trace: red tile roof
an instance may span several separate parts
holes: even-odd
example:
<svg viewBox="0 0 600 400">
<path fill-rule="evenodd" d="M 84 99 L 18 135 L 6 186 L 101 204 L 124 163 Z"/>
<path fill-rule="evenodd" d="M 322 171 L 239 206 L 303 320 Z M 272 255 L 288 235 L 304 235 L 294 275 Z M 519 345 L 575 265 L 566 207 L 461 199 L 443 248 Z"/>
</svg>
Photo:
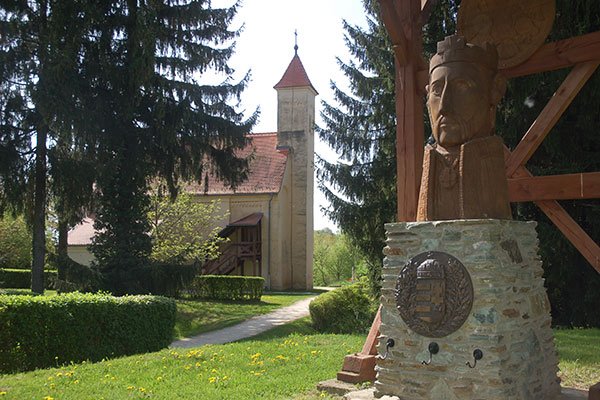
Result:
<svg viewBox="0 0 600 400">
<path fill-rule="evenodd" d="M 94 220 L 90 218 L 84 218 L 81 222 L 72 228 L 68 233 L 68 245 L 82 246 L 86 246 L 91 244 L 93 236 L 95 235 L 95 231 L 93 226 Z"/>
<path fill-rule="evenodd" d="M 211 195 L 244 194 L 278 193 L 281 188 L 287 160 L 287 152 L 277 149 L 277 133 L 263 133 L 261 134 L 249 134 L 248 136 L 251 140 L 249 144 L 237 154 L 241 156 L 247 156 L 253 154 L 249 164 L 249 174 L 248 179 L 236 187 L 235 191 L 211 174 L 208 174 L 208 190 L 205 191 L 206 186 L 204 176 L 200 181 L 186 186 L 185 190 L 191 193 Z"/>
<path fill-rule="evenodd" d="M 295 87 L 304 87 L 308 86 L 318 94 L 316 90 L 310 81 L 302 63 L 297 53 L 293 58 L 281 79 L 274 87 L 275 89 Z"/>
</svg>

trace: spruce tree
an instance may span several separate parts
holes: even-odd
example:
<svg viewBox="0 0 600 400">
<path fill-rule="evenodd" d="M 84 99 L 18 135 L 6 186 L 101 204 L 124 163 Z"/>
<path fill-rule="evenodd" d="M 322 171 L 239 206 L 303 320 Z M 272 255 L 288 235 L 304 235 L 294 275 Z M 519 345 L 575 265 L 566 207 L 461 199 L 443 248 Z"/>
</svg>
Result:
<svg viewBox="0 0 600 400">
<path fill-rule="evenodd" d="M 382 250 L 385 245 L 384 223 L 396 221 L 397 200 L 396 191 L 396 152 L 395 77 L 394 56 L 387 32 L 379 18 L 378 1 L 364 0 L 363 4 L 367 17 L 367 27 L 363 28 L 344 23 L 346 45 L 353 59 L 347 62 L 337 58 L 340 68 L 348 79 L 350 91 L 346 92 L 334 82 L 330 83 L 337 104 L 322 102 L 323 110 L 321 115 L 325 125 L 316 129 L 321 138 L 340 155 L 340 162 L 332 162 L 319 158 L 317 174 L 319 185 L 331 205 L 325 212 L 362 252 L 367 261 L 373 288 L 378 291 L 381 270 Z M 442 1 L 431 20 L 424 28 L 424 51 L 430 53 L 435 50 L 437 41 L 454 30 L 455 23 L 451 11 L 457 9 L 453 1 Z M 424 117 L 428 119 L 424 109 Z"/>
<path fill-rule="evenodd" d="M 600 317 L 597 312 L 597 307 L 600 302 L 600 276 L 539 208 L 532 203 L 518 203 L 513 206 L 515 218 L 522 220 L 534 220 L 538 222 L 537 229 L 540 241 L 540 253 L 544 265 L 546 284 L 551 305 L 554 324 L 572 326 L 600 326 Z M 525 166 L 536 176 L 600 171 L 600 137 L 597 132 L 600 125 L 600 74 L 597 70 L 584 86 Z M 509 80 L 506 94 L 498 110 L 496 130 L 510 148 L 514 148 L 569 72 L 570 68 L 527 76 Z M 600 30 L 600 2 L 593 0 L 570 1 L 557 0 L 557 13 L 548 41 L 556 41 Z M 596 242 L 600 244 L 600 201 L 595 199 L 559 202 L 569 214 Z"/>
<path fill-rule="evenodd" d="M 81 25 L 82 21 L 73 17 L 85 2 L 59 2 L 47 0 L 26 2 L 6 1 L 0 4 L 0 141 L 1 159 L 0 166 L 2 205 L 11 207 L 15 212 L 24 211 L 32 226 L 33 233 L 32 248 L 32 291 L 39 293 L 43 292 L 43 273 L 46 251 L 46 219 L 48 166 L 47 161 L 48 145 L 73 128 L 70 120 L 74 114 L 69 102 L 70 86 L 64 84 L 77 73 L 78 51 L 78 36 L 82 32 Z M 24 207 L 30 199 L 32 207 Z"/>
<path fill-rule="evenodd" d="M 229 77 L 233 72 L 227 63 L 234 50 L 234 40 L 240 32 L 228 29 L 239 5 L 221 9 L 213 9 L 209 1 L 140 2 L 131 0 L 96 3 L 91 19 L 95 21 L 83 50 L 85 55 L 82 68 L 90 86 L 90 95 L 81 99 L 86 109 L 86 116 L 94 121 L 93 132 L 98 157 L 97 184 L 100 195 L 95 224 L 98 234 L 95 238 L 92 249 L 100 267 L 112 283 L 112 289 L 117 292 L 128 291 L 118 283 L 134 268 L 146 265 L 151 249 L 147 216 L 149 202 L 148 191 L 149 181 L 155 177 L 163 177 L 174 197 L 179 181 L 200 178 L 209 168 L 233 186 L 246 177 L 247 160 L 235 157 L 235 150 L 246 145 L 245 135 L 255 122 L 256 113 L 246 120 L 231 101 L 238 99 L 247 82 L 248 76 L 236 83 L 227 78 L 222 84 L 206 85 L 200 83 L 200 76 L 210 69 Z"/>
<path fill-rule="evenodd" d="M 373 277 L 378 278 L 384 243 L 383 223 L 394 221 L 396 208 L 394 143 L 395 139 L 395 115 L 393 91 L 393 57 L 385 31 L 377 19 L 376 2 L 364 1 L 369 20 L 367 29 L 345 25 L 348 47 L 355 61 L 339 64 L 349 80 L 351 92 L 345 93 L 332 83 L 337 105 L 324 104 L 323 118 L 326 126 L 318 132 L 342 156 L 342 162 L 333 164 L 319 159 L 320 186 L 332 204 L 327 213 L 367 256 Z M 538 221 L 540 248 L 554 323 L 562 325 L 600 326 L 597 309 L 600 298 L 600 276 L 537 207 L 530 202 L 512 205 L 516 219 Z M 600 170 L 600 138 L 596 132 L 600 122 L 600 74 L 596 71 L 526 166 L 535 176 L 576 172 L 594 172 Z M 514 148 L 569 71 L 561 70 L 509 80 L 507 93 L 498 108 L 496 131 L 510 148 Z M 558 0 L 555 24 L 548 40 L 554 41 L 600 30 L 600 1 L 586 0 L 574 3 L 567 0 Z M 423 30 L 423 47 L 426 60 L 435 52 L 437 42 L 455 31 L 458 2 L 447 0 L 438 3 Z M 560 201 L 569 213 L 596 242 L 600 242 L 600 204 L 598 200 Z M 428 115 L 424 112 L 426 138 L 431 141 Z"/>
</svg>

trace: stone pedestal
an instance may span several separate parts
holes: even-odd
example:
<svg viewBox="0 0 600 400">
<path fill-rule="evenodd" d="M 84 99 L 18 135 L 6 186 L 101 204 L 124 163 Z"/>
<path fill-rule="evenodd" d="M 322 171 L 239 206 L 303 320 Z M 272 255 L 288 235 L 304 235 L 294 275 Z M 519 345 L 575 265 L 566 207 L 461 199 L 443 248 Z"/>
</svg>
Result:
<svg viewBox="0 0 600 400">
<path fill-rule="evenodd" d="M 376 396 L 389 395 L 408 400 L 541 400 L 555 400 L 560 394 L 560 384 L 556 374 L 558 363 L 553 341 L 549 303 L 543 283 L 541 262 L 537 253 L 538 243 L 534 222 L 526 222 L 499 220 L 456 220 L 448 221 L 386 224 L 387 240 L 383 272 L 382 305 L 379 352 L 384 355 L 387 338 L 393 338 L 395 343 L 384 360 L 379 360 L 377 368 Z M 414 333 L 400 316 L 396 306 L 395 288 L 400 271 L 414 256 L 429 251 L 445 252 L 455 257 L 464 265 L 472 282 L 474 294 L 472 308 L 464 324 L 457 330 L 444 337 L 431 338 Z M 432 341 L 439 343 L 439 353 L 433 355 L 430 366 L 421 363 L 429 359 L 428 346 Z M 473 369 L 465 364 L 473 361 L 473 352 L 477 348 L 483 352 L 483 357 Z"/>
</svg>

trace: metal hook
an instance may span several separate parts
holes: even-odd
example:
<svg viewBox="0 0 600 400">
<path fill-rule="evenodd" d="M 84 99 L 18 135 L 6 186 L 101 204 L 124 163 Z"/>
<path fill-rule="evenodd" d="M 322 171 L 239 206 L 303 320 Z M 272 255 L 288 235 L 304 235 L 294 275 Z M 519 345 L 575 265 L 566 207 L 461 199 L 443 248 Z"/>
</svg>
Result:
<svg viewBox="0 0 600 400">
<path fill-rule="evenodd" d="M 428 361 L 424 361 L 423 359 L 422 364 L 424 365 L 429 365 L 431 364 L 433 355 L 437 354 L 439 351 L 439 347 L 438 343 L 434 342 L 430 342 L 428 346 L 429 355 L 429 359 Z"/>
<path fill-rule="evenodd" d="M 476 349 L 473 351 L 473 355 L 474 361 L 473 365 L 468 361 L 467 360 L 466 365 L 470 368 L 475 368 L 477 364 L 477 361 L 482 359 L 483 355 L 483 353 L 480 349 Z"/>
<path fill-rule="evenodd" d="M 386 347 L 385 352 L 383 356 L 381 356 L 381 359 L 384 360 L 388 357 L 390 353 L 389 350 L 390 348 L 394 347 L 395 343 L 394 339 L 390 338 L 388 338 L 386 342 Z"/>
</svg>

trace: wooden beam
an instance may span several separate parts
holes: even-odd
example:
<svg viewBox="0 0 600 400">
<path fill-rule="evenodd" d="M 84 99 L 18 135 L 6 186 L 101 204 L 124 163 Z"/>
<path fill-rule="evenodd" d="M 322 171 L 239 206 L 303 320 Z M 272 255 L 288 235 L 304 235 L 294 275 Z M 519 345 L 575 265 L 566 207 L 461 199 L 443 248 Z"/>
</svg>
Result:
<svg viewBox="0 0 600 400">
<path fill-rule="evenodd" d="M 421 11 L 421 5 L 420 0 L 399 0 L 395 2 L 397 15 L 402 17 L 401 23 L 411 50 L 406 65 L 396 65 L 395 72 L 396 107 L 396 119 L 397 123 L 396 134 L 397 180 L 397 200 L 398 204 L 397 221 L 416 221 L 416 215 L 423 158 L 424 140 L 423 111 L 423 97 L 418 78 L 418 74 L 423 65 L 422 52 L 421 26 L 418 17 Z"/>
<path fill-rule="evenodd" d="M 589 61 L 575 66 L 526 133 L 511 155 L 506 164 L 507 176 L 511 178 L 518 168 L 526 163 L 541 143 L 591 75 L 594 73 L 600 62 L 596 61 Z"/>
<path fill-rule="evenodd" d="M 421 0 L 421 12 L 420 19 L 421 25 L 424 25 L 429 19 L 431 15 L 433 9 L 438 2 L 438 0 Z"/>
<path fill-rule="evenodd" d="M 380 333 L 379 328 L 381 324 L 381 311 L 382 305 L 380 304 L 377 312 L 368 334 L 367 338 L 364 344 L 362 349 L 361 354 L 366 355 L 377 355 L 377 344 L 378 338 Z"/>
<path fill-rule="evenodd" d="M 572 218 L 556 200 L 543 200 L 534 202 L 548 217 L 574 246 L 584 257 L 599 274 L 600 272 L 600 247 Z M 520 166 L 515 172 L 513 178 L 529 178 L 533 176 L 524 166 Z M 511 153 L 509 149 L 505 147 L 505 158 L 508 159 Z"/>
<path fill-rule="evenodd" d="M 408 53 L 408 44 L 406 36 L 404 33 L 401 18 L 398 14 L 395 6 L 393 0 L 380 0 L 381 10 L 381 14 L 382 20 L 390 37 L 392 43 L 392 47 L 395 55 L 397 65 L 403 66 L 407 64 L 409 56 Z"/>
<path fill-rule="evenodd" d="M 501 70 L 501 73 L 508 78 L 512 78 L 532 74 L 566 68 L 579 63 L 590 61 L 600 61 L 600 31 L 596 31 L 588 34 L 559 41 L 546 44 L 536 51 L 528 60 L 521 64 L 513 67 Z"/>
<path fill-rule="evenodd" d="M 571 174 L 547 176 L 527 177 L 512 179 L 508 179 L 509 200 L 512 202 L 521 202 L 547 200 L 587 199 L 596 198 L 600 198 L 600 172 Z"/>
</svg>

